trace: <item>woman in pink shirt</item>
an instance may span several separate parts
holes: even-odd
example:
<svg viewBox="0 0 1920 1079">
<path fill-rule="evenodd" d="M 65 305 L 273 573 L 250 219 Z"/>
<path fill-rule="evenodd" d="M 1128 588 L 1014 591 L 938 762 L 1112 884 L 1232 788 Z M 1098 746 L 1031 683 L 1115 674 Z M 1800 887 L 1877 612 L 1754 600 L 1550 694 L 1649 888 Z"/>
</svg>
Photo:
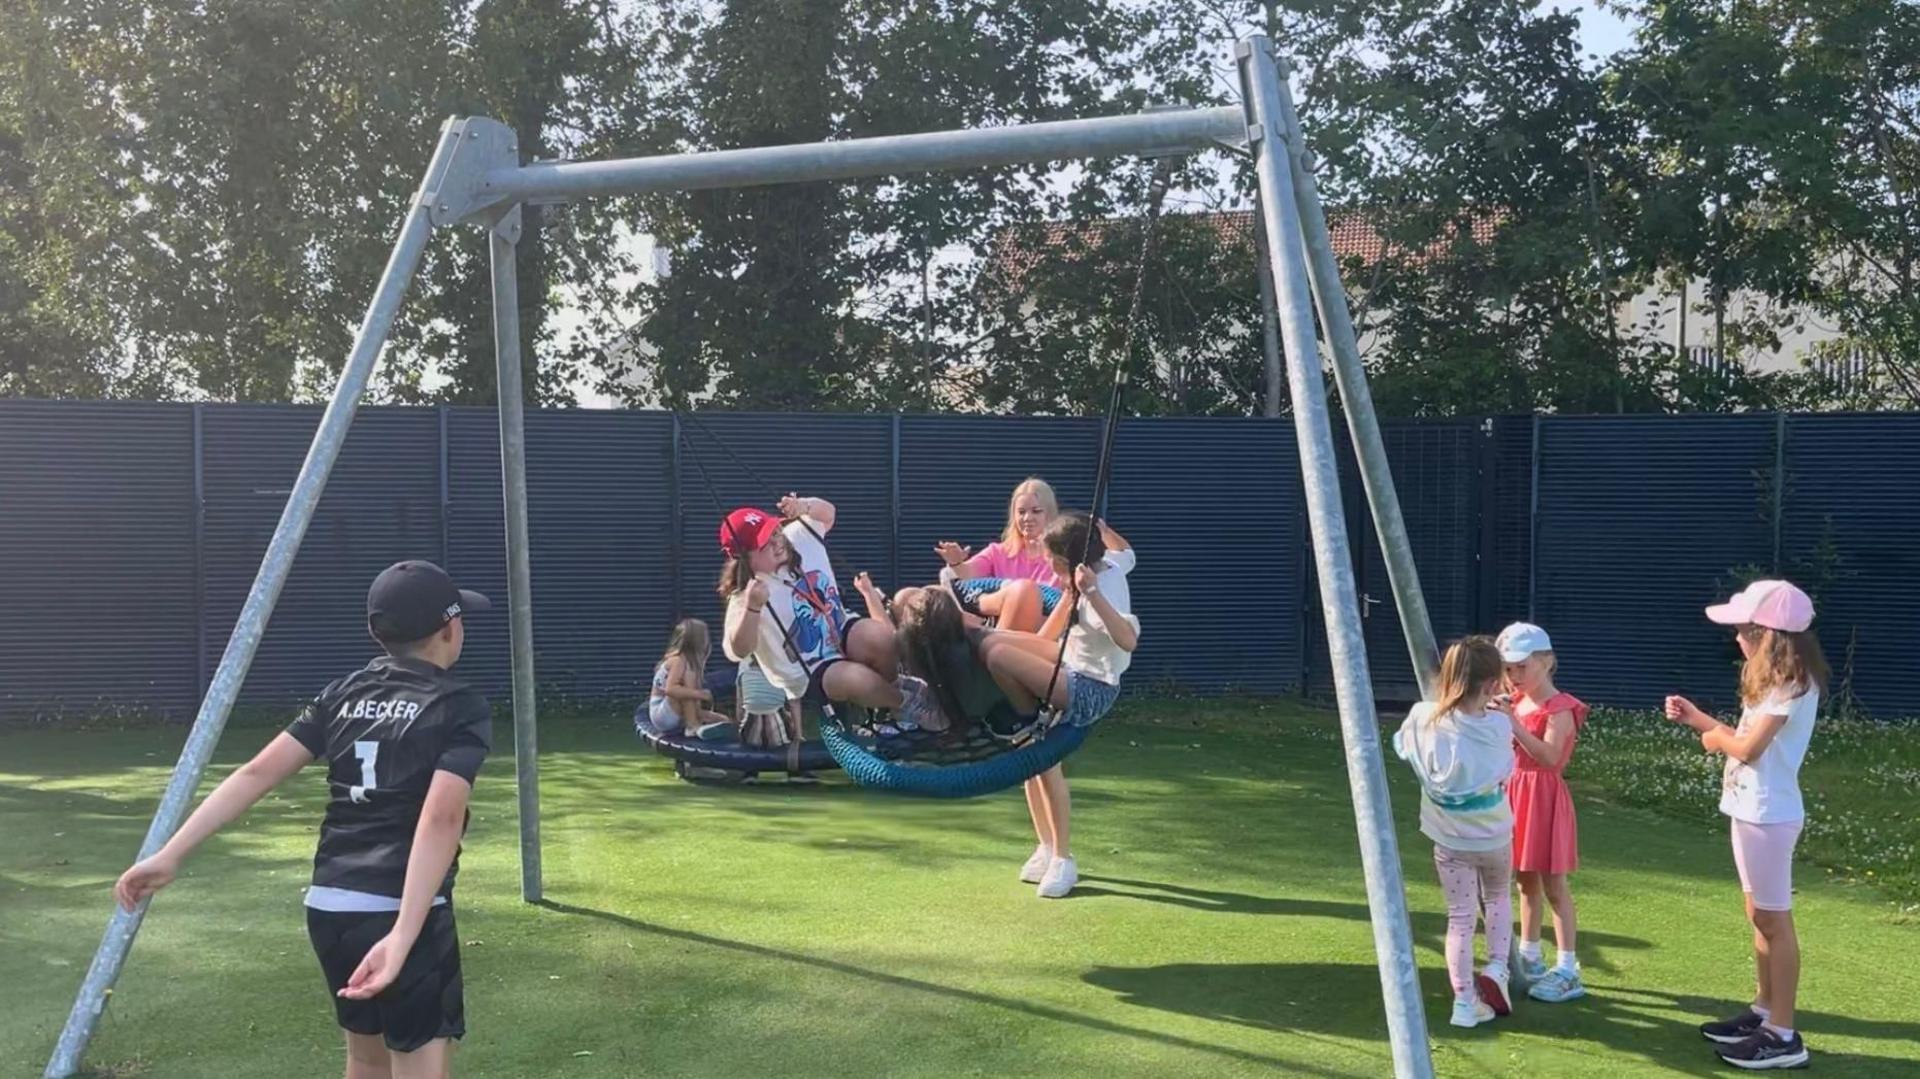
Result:
<svg viewBox="0 0 1920 1079">
<path fill-rule="evenodd" d="M 977 553 L 952 541 L 940 542 L 935 549 L 948 568 L 947 576 L 964 612 L 981 618 L 996 620 L 1000 629 L 1036 632 L 1060 598 L 1060 583 L 1042 542 L 1046 530 L 1059 512 L 1053 489 L 1043 480 L 1032 476 L 1015 487 L 1009 503 L 1008 518 L 1002 537 Z"/>
</svg>

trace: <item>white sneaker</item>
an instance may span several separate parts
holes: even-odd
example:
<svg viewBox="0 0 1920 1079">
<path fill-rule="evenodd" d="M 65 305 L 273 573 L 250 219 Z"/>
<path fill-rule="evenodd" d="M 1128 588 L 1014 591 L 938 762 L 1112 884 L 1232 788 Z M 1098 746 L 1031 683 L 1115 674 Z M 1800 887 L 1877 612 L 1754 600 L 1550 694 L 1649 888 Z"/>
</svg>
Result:
<svg viewBox="0 0 1920 1079">
<path fill-rule="evenodd" d="M 1053 858 L 1053 852 L 1050 846 L 1041 843 L 1021 867 L 1019 879 L 1023 883 L 1037 884 L 1041 882 Z"/>
<path fill-rule="evenodd" d="M 1077 866 L 1073 857 L 1053 857 L 1047 865 L 1046 872 L 1038 884 L 1037 895 L 1043 898 L 1058 898 L 1067 896 L 1077 884 Z"/>
<path fill-rule="evenodd" d="M 1483 1023 L 1492 1021 L 1495 1017 L 1494 1009 L 1476 996 L 1471 998 L 1456 998 L 1453 1007 L 1449 1023 L 1456 1027 L 1471 1028 Z"/>
</svg>

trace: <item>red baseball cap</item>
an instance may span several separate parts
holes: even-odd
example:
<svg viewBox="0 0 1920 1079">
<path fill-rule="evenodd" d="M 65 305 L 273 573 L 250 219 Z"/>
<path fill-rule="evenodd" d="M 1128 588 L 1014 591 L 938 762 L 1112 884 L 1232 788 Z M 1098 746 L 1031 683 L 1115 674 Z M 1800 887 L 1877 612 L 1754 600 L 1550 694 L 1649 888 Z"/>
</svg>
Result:
<svg viewBox="0 0 1920 1079">
<path fill-rule="evenodd" d="M 765 545 L 779 529 L 780 523 L 777 515 L 752 507 L 741 507 L 729 513 L 720 525 L 719 540 L 723 553 L 736 557 L 745 555 Z"/>
</svg>

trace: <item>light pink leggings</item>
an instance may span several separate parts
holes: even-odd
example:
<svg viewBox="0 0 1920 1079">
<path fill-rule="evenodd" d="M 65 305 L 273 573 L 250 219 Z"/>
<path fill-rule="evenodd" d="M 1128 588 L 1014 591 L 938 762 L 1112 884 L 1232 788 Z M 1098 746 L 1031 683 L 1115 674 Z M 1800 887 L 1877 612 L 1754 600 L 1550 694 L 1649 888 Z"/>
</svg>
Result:
<svg viewBox="0 0 1920 1079">
<path fill-rule="evenodd" d="M 1456 995 L 1473 990 L 1474 928 L 1483 911 L 1490 962 L 1505 963 L 1510 949 L 1512 925 L 1511 886 L 1512 873 L 1510 845 L 1489 851 L 1461 851 L 1435 844 L 1434 861 L 1448 911 L 1448 925 L 1445 949 L 1450 981 Z"/>
</svg>

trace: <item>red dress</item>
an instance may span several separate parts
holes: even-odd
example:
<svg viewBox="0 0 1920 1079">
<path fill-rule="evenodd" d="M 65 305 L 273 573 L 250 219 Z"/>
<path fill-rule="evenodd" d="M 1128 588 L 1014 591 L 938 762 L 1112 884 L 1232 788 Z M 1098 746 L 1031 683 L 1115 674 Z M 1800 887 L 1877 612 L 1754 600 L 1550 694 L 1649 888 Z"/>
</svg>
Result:
<svg viewBox="0 0 1920 1079">
<path fill-rule="evenodd" d="M 1525 699 L 1517 702 L 1516 717 L 1537 739 L 1545 737 L 1551 715 L 1570 711 L 1574 719 L 1574 741 L 1569 741 L 1561 760 L 1552 766 L 1542 764 L 1515 742 L 1515 770 L 1508 782 L 1508 794 L 1514 818 L 1513 867 L 1515 871 L 1566 874 L 1578 868 L 1576 815 L 1570 793 L 1562 773 L 1588 715 L 1589 707 L 1570 694 L 1560 692 L 1537 707 Z"/>
</svg>

